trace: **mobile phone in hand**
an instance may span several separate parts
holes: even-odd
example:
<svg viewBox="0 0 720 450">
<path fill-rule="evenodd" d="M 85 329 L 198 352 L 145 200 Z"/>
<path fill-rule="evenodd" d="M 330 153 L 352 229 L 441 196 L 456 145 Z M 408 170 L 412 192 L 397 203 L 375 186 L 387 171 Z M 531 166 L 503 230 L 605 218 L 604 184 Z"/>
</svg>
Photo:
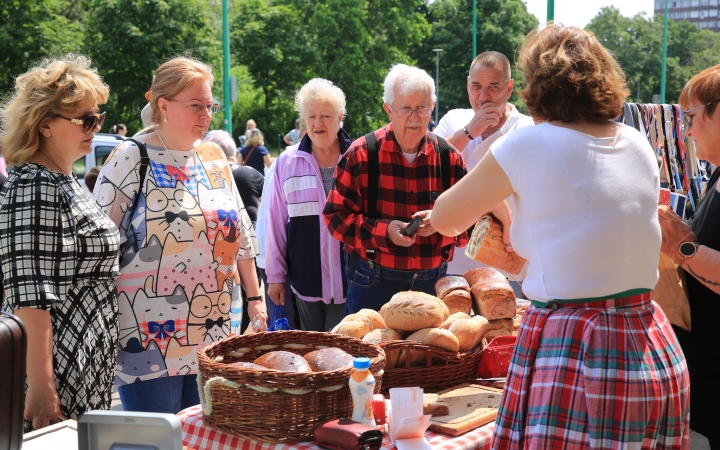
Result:
<svg viewBox="0 0 720 450">
<path fill-rule="evenodd" d="M 422 220 L 419 216 L 415 216 L 411 222 L 405 227 L 399 231 L 402 235 L 406 236 L 410 236 L 414 235 L 417 231 L 422 222 Z"/>
</svg>

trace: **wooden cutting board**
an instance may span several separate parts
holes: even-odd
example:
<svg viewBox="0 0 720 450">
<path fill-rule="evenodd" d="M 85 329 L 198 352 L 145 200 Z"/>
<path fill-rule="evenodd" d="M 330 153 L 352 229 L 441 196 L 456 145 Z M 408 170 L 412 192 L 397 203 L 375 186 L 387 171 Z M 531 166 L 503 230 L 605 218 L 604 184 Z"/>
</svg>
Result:
<svg viewBox="0 0 720 450">
<path fill-rule="evenodd" d="M 496 388 L 486 387 L 470 383 L 466 383 L 438 392 L 438 396 L 449 406 L 450 414 L 443 416 L 432 416 L 430 430 L 435 432 L 453 436 L 458 436 L 495 420 L 501 400 L 502 390 Z"/>
</svg>

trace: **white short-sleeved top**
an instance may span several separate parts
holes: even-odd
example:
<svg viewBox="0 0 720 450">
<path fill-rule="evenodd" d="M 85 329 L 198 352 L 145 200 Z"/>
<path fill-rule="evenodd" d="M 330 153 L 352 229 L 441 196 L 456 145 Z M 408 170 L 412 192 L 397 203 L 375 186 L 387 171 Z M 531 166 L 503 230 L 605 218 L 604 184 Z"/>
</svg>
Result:
<svg viewBox="0 0 720 450">
<path fill-rule="evenodd" d="M 517 253 L 528 260 L 527 274 L 522 290 L 529 299 L 540 301 L 598 298 L 633 290 L 654 288 L 658 280 L 657 268 L 661 241 L 661 233 L 657 215 L 659 191 L 659 171 L 654 153 L 646 138 L 633 128 L 622 125 L 616 137 L 597 138 L 573 130 L 545 123 L 534 127 L 521 128 L 499 139 L 491 148 L 496 160 L 510 179 L 514 192 L 514 219 L 511 229 L 511 242 Z"/>
</svg>

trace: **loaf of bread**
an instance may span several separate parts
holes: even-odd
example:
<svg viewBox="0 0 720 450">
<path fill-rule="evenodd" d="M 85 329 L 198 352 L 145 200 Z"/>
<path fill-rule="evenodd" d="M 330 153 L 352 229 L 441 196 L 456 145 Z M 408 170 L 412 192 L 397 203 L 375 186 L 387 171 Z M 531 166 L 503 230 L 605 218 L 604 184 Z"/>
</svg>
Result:
<svg viewBox="0 0 720 450">
<path fill-rule="evenodd" d="M 384 321 L 385 319 L 385 312 L 387 308 L 388 304 L 389 303 L 384 303 L 380 309 L 379 313 L 383 319 Z"/>
<path fill-rule="evenodd" d="M 468 292 L 470 291 L 470 286 L 465 278 L 457 276 L 447 276 L 442 278 L 436 282 L 435 287 L 436 294 L 438 298 L 443 299 L 447 294 L 451 292 L 459 289 L 464 290 Z"/>
<path fill-rule="evenodd" d="M 459 344 L 459 352 L 467 352 L 473 350 L 479 345 L 486 333 L 488 326 L 488 320 L 481 316 L 474 316 L 473 318 L 467 319 L 458 319 L 449 327 L 449 331 L 457 337 Z"/>
<path fill-rule="evenodd" d="M 459 349 L 459 342 L 457 338 L 454 334 L 447 330 L 439 328 L 428 328 L 419 330 L 407 337 L 406 340 L 413 341 L 440 349 L 452 352 L 457 353 Z M 410 350 L 409 365 L 412 367 L 427 365 L 427 353 L 422 351 L 414 350 Z M 402 368 L 406 366 L 407 351 L 402 350 L 398 358 L 397 367 Z"/>
<path fill-rule="evenodd" d="M 461 289 L 457 289 L 446 294 L 442 300 L 447 307 L 450 314 L 461 312 L 468 314 L 470 313 L 473 304 L 471 294 L 467 291 Z"/>
<path fill-rule="evenodd" d="M 490 267 L 481 267 L 473 269 L 466 272 L 463 276 L 466 280 L 471 288 L 476 282 L 491 279 L 495 279 L 499 281 L 506 281 L 507 283 L 507 278 L 503 274 L 497 270 Z"/>
<path fill-rule="evenodd" d="M 353 356 L 338 348 L 334 347 L 330 347 L 310 352 L 303 356 L 314 372 L 331 371 L 349 368 L 353 366 Z"/>
<path fill-rule="evenodd" d="M 358 316 L 357 318 L 352 320 L 342 321 L 331 330 L 331 333 L 344 335 L 361 339 L 373 329 L 372 320 L 363 316 Z"/>
<path fill-rule="evenodd" d="M 502 223 L 490 214 L 480 218 L 476 224 L 465 250 L 465 254 L 472 259 L 487 265 L 516 275 L 520 273 L 526 261 L 514 252 L 507 252 L 505 244 L 502 239 Z"/>
<path fill-rule="evenodd" d="M 493 280 L 478 281 L 472 286 L 473 307 L 476 314 L 484 316 L 489 320 L 493 320 L 507 318 L 513 318 L 516 314 L 516 308 L 514 292 L 507 281 Z"/>
<path fill-rule="evenodd" d="M 364 322 L 368 324 L 373 328 L 375 328 L 374 323 L 372 318 L 365 314 L 361 314 L 359 313 L 350 314 L 344 317 L 340 322 L 348 322 L 352 321 L 357 322 Z"/>
<path fill-rule="evenodd" d="M 271 351 L 257 358 L 253 363 L 272 369 L 289 372 L 313 372 L 308 362 L 303 357 L 287 351 Z"/>
<path fill-rule="evenodd" d="M 399 331 L 411 331 L 426 328 L 438 327 L 447 317 L 450 314 L 443 302 L 435 297 L 422 292 L 408 291 L 396 293 L 387 305 L 384 316 L 386 326 Z"/>
<path fill-rule="evenodd" d="M 229 366 L 236 367 L 243 369 L 257 370 L 264 371 L 276 371 L 276 370 L 265 367 L 258 364 L 247 362 L 237 362 L 233 363 L 230 363 Z"/>
<path fill-rule="evenodd" d="M 447 329 L 457 320 L 460 319 L 469 319 L 472 317 L 468 314 L 463 312 L 457 312 L 450 315 L 447 320 L 444 321 L 440 326 L 440 328 Z"/>
<path fill-rule="evenodd" d="M 502 336 L 507 336 L 512 335 L 514 324 L 514 319 L 499 319 L 489 321 L 485 338 L 489 341 L 495 337 Z"/>
<path fill-rule="evenodd" d="M 380 313 L 374 310 L 370 309 L 361 309 L 355 314 L 362 316 L 364 316 L 372 320 L 373 325 L 373 329 L 379 329 L 386 328 L 386 323 L 385 325 L 384 319 Z"/>
<path fill-rule="evenodd" d="M 449 317 L 450 313 L 448 306 L 441 300 L 437 297 L 431 296 L 432 298 L 438 302 L 442 310 L 443 317 L 443 321 L 447 319 Z"/>
<path fill-rule="evenodd" d="M 402 338 L 399 332 L 389 328 L 377 329 L 371 331 L 363 337 L 363 341 L 365 341 L 376 345 L 385 342 L 396 340 L 401 340 Z M 386 350 L 386 367 L 391 368 L 396 366 L 400 350 Z"/>
</svg>

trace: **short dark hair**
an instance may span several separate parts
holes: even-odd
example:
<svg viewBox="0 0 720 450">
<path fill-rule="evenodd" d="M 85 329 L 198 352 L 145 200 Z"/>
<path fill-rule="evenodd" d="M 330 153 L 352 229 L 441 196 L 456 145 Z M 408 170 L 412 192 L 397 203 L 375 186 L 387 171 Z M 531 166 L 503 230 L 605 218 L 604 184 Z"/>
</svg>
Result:
<svg viewBox="0 0 720 450">
<path fill-rule="evenodd" d="M 91 193 L 94 191 L 94 187 L 96 183 L 100 171 L 100 167 L 91 167 L 86 173 L 84 177 L 84 181 L 86 186 Z"/>
<path fill-rule="evenodd" d="M 524 73 L 525 87 L 520 93 L 531 115 L 537 119 L 569 122 L 586 121 L 592 123 L 604 123 L 610 120 L 614 120 L 622 114 L 623 103 L 629 94 L 624 73 L 610 52 L 603 47 L 593 34 L 576 27 L 567 27 L 560 24 L 552 23 L 542 30 L 537 28 L 527 35 L 520 51 L 519 63 Z"/>
<path fill-rule="evenodd" d="M 502 70 L 508 82 L 511 78 L 511 66 L 507 57 L 501 53 L 494 51 L 487 51 L 489 52 L 484 52 L 476 56 L 472 62 L 470 68 L 470 73 L 476 65 L 480 65 L 491 68 L 498 68 Z"/>
</svg>

